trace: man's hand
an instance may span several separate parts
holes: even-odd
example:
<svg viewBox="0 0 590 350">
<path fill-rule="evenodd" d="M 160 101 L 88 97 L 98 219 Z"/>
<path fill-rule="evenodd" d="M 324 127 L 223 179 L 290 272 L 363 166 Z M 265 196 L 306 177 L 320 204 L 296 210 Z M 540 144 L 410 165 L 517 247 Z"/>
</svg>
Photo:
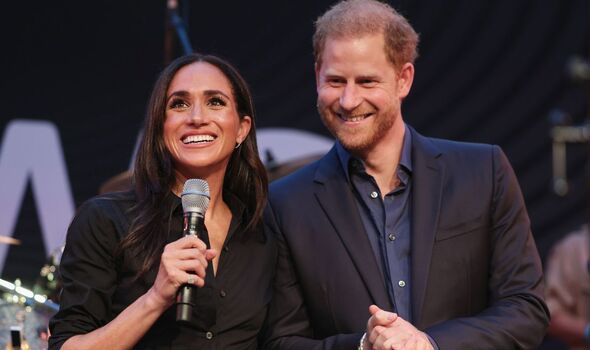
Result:
<svg viewBox="0 0 590 350">
<path fill-rule="evenodd" d="M 433 350 L 433 347 L 425 333 L 418 330 L 412 324 L 401 318 L 394 313 L 382 310 L 375 305 L 371 305 L 369 309 L 371 316 L 367 323 L 367 335 L 364 346 L 365 349 L 384 350 Z"/>
<path fill-rule="evenodd" d="M 393 323 L 398 317 L 396 313 L 388 312 L 381 309 L 375 305 L 372 305 L 368 308 L 371 315 L 367 323 L 366 335 L 363 346 L 364 350 L 373 349 L 374 340 L 376 339 L 378 335 L 375 330 L 377 327 L 381 330 L 392 325 Z"/>
</svg>

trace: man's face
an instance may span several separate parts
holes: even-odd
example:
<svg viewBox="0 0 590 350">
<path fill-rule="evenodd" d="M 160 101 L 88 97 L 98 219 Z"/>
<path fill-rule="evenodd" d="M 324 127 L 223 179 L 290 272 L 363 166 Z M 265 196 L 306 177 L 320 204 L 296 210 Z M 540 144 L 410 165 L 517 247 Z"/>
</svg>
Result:
<svg viewBox="0 0 590 350">
<path fill-rule="evenodd" d="M 399 74 L 386 57 L 383 34 L 377 34 L 351 38 L 327 38 L 322 55 L 321 66 L 316 66 L 316 78 L 318 98 L 318 110 L 325 125 L 347 150 L 361 155 L 372 150 L 379 143 L 394 133 L 394 129 L 404 128 L 401 118 L 401 101 L 408 93 L 413 77 L 413 67 L 409 62 L 401 68 Z"/>
</svg>

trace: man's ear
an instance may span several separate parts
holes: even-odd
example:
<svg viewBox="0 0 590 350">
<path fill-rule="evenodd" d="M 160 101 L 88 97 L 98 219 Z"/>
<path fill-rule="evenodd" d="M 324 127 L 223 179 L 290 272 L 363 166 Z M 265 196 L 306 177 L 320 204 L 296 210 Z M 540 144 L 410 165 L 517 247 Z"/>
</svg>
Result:
<svg viewBox="0 0 590 350">
<path fill-rule="evenodd" d="M 315 74 L 316 88 L 319 86 L 319 75 L 321 67 L 318 63 L 319 62 L 315 62 L 314 67 Z"/>
<path fill-rule="evenodd" d="M 412 86 L 414 78 L 414 74 L 415 72 L 414 67 L 412 63 L 406 63 L 399 69 L 398 76 L 398 89 L 399 97 L 403 99 L 408 95 Z"/>
</svg>

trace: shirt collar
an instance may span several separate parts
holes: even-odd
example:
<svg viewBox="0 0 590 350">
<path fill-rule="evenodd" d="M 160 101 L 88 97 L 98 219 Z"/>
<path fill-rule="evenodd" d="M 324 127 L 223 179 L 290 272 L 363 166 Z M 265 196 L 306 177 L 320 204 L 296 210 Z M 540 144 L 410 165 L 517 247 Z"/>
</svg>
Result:
<svg viewBox="0 0 590 350">
<path fill-rule="evenodd" d="M 228 240 L 236 233 L 242 230 L 242 225 L 245 221 L 244 217 L 246 206 L 237 196 L 227 189 L 224 189 L 223 193 L 223 197 L 229 208 L 232 213 L 232 217 L 227 239 Z M 168 196 L 167 203 L 169 210 L 177 215 L 182 215 L 183 211 L 181 198 L 171 192 L 171 196 Z"/>
<path fill-rule="evenodd" d="M 411 174 L 412 170 L 412 137 L 411 132 L 405 124 L 404 143 L 403 141 L 402 151 L 400 159 L 400 165 L 405 168 L 406 171 Z"/>
<path fill-rule="evenodd" d="M 404 137 L 400 159 L 399 168 L 403 169 L 406 173 L 411 174 L 412 172 L 412 136 L 410 131 L 408 127 L 404 123 L 405 130 Z M 336 141 L 336 149 L 339 160 L 343 169 L 346 178 L 350 183 L 350 170 L 354 163 L 361 164 L 364 170 L 364 163 L 359 159 L 351 155 L 350 152 L 345 149 L 340 142 Z"/>
</svg>

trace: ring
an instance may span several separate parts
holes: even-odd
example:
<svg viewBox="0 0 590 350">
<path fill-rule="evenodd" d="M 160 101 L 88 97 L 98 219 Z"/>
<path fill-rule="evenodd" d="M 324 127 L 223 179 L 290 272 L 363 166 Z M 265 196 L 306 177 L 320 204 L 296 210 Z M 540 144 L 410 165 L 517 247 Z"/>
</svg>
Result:
<svg viewBox="0 0 590 350">
<path fill-rule="evenodd" d="M 187 282 L 187 284 L 193 285 L 195 282 L 194 275 L 189 275 Z"/>
</svg>

